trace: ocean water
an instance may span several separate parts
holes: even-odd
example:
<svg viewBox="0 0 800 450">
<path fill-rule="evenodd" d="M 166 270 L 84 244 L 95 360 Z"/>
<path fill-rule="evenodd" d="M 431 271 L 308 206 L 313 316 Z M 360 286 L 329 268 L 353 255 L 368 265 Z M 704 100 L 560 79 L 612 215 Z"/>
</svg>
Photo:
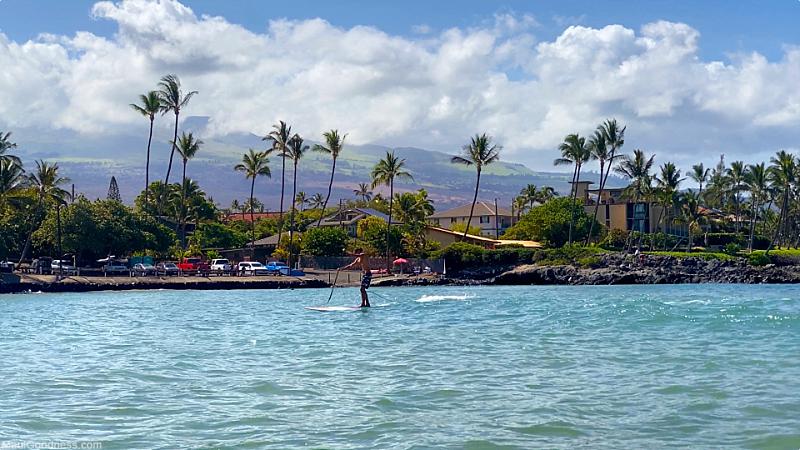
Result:
<svg viewBox="0 0 800 450">
<path fill-rule="evenodd" d="M 257 291 L 155 291 L 78 294 L 0 295 L 0 442 L 102 442 L 102 449 L 263 448 L 407 449 L 646 448 L 800 448 L 800 286 L 683 285 L 611 287 L 465 287 L 373 289 L 372 310 L 322 313 L 302 308 L 325 303 L 329 290 Z M 337 290 L 330 304 L 356 305 L 357 290 Z"/>
</svg>

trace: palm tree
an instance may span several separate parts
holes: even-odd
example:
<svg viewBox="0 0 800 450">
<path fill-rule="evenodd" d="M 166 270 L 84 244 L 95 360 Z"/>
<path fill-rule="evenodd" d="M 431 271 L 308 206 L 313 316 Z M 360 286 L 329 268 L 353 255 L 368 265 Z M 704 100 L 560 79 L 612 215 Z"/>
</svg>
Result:
<svg viewBox="0 0 800 450">
<path fill-rule="evenodd" d="M 176 147 L 178 152 L 182 159 L 183 170 L 182 175 L 182 186 L 186 186 L 186 168 L 189 160 L 193 158 L 203 143 L 203 141 L 195 138 L 191 132 L 187 134 L 184 132 L 177 143 L 173 143 Z M 185 245 L 185 229 L 186 223 L 184 211 L 185 209 L 185 195 L 182 195 L 181 199 L 180 208 L 181 213 L 180 218 L 180 223 L 182 232 L 181 236 Z M 181 189 L 182 193 L 185 193 L 185 189 Z"/>
<path fill-rule="evenodd" d="M 705 166 L 701 163 L 692 166 L 692 171 L 688 175 L 691 179 L 699 184 L 699 188 L 698 197 L 702 198 L 703 186 L 709 179 L 710 169 L 703 167 Z"/>
<path fill-rule="evenodd" d="M 580 174 L 582 165 L 590 159 L 591 153 L 585 139 L 577 134 L 571 134 L 566 137 L 564 141 L 559 147 L 562 156 L 554 161 L 554 165 L 574 164 L 574 168 L 570 195 L 574 204 L 577 197 L 577 182 L 580 181 Z M 571 215 L 568 238 L 568 243 L 572 244 L 572 235 L 574 226 L 575 212 L 575 208 L 571 206 Z"/>
<path fill-rule="evenodd" d="M 361 200 L 362 202 L 367 203 L 372 199 L 372 193 L 367 183 L 359 183 L 358 188 L 353 190 L 353 192 L 357 198 Z"/>
<path fill-rule="evenodd" d="M 245 214 L 244 216 L 246 210 L 243 207 L 239 202 L 238 199 L 234 199 L 231 204 L 230 209 L 232 214 L 236 212 L 241 212 L 242 214 L 242 220 L 246 219 L 245 218 Z"/>
<path fill-rule="evenodd" d="M 543 204 L 549 201 L 558 196 L 558 194 L 553 187 L 549 186 L 544 186 L 538 189 L 536 201 Z"/>
<path fill-rule="evenodd" d="M 290 268 L 293 267 L 293 254 L 294 242 L 293 237 L 294 233 L 295 215 L 296 215 L 294 201 L 296 197 L 297 179 L 297 169 L 299 161 L 309 149 L 309 145 L 304 145 L 303 139 L 296 133 L 291 139 L 288 146 L 287 157 L 291 159 L 293 163 L 293 186 L 292 197 L 293 201 L 292 210 L 290 214 L 290 232 L 289 259 L 288 264 Z"/>
<path fill-rule="evenodd" d="M 623 156 L 618 152 L 623 146 L 625 142 L 625 136 L 626 126 L 620 127 L 615 119 L 608 119 L 599 126 L 596 131 L 594 140 L 603 140 L 606 152 L 605 162 L 607 163 L 604 175 L 601 168 L 601 174 L 598 193 L 598 199 L 602 197 L 603 192 L 606 186 L 608 178 L 617 160 Z M 595 208 L 594 218 L 596 222 L 597 210 L 599 206 L 599 201 Z M 591 229 L 587 240 L 592 234 Z M 590 226 L 593 228 L 594 220 Z M 600 136 L 596 136 L 599 131 Z"/>
<path fill-rule="evenodd" d="M 657 230 L 660 226 L 662 217 L 664 217 L 664 223 L 669 225 L 669 214 L 675 202 L 680 183 L 685 179 L 681 177 L 681 171 L 671 162 L 666 162 L 661 166 L 660 175 L 655 177 L 656 183 L 658 190 L 658 194 L 662 208 L 656 228 Z M 666 238 L 664 244 L 666 247 Z M 665 232 L 667 227 L 665 224 Z"/>
<path fill-rule="evenodd" d="M 292 139 L 291 128 L 287 123 L 281 120 L 278 124 L 273 125 L 273 130 L 261 140 L 272 142 L 272 147 L 266 150 L 267 155 L 276 151 L 281 158 L 282 165 L 281 170 L 281 189 L 279 211 L 278 235 L 279 237 L 278 242 L 280 242 L 283 229 L 283 218 L 285 190 L 285 175 L 286 161 L 290 140 Z"/>
<path fill-rule="evenodd" d="M 302 212 L 304 211 L 304 207 L 308 204 L 309 200 L 305 192 L 303 191 L 299 191 L 295 196 L 294 201 L 296 205 L 300 205 L 300 211 Z"/>
<path fill-rule="evenodd" d="M 522 201 L 521 204 L 525 206 L 530 209 L 534 208 L 534 203 L 538 201 L 539 197 L 539 191 L 536 185 L 532 184 L 528 184 L 523 188 L 521 190 L 519 196 Z"/>
<path fill-rule="evenodd" d="M 25 186 L 27 181 L 22 166 L 9 159 L 0 159 L 0 212 L 3 208 L 11 199 L 16 198 Z"/>
<path fill-rule="evenodd" d="M 386 244 L 387 272 L 391 267 L 390 254 L 389 250 L 390 232 L 392 220 L 392 214 L 394 189 L 394 182 L 398 179 L 406 179 L 413 180 L 411 174 L 404 169 L 405 165 L 405 160 L 395 156 L 394 151 L 387 151 L 385 157 L 377 162 L 371 173 L 372 189 L 381 184 L 388 186 L 390 190 L 389 210 L 386 237 Z"/>
<path fill-rule="evenodd" d="M 761 206 L 770 194 L 769 179 L 769 172 L 763 162 L 758 164 L 749 165 L 745 175 L 745 183 L 750 192 L 751 208 L 751 217 L 749 231 L 748 252 L 752 252 L 755 229 Z"/>
<path fill-rule="evenodd" d="M 695 193 L 693 190 L 689 189 L 681 197 L 681 203 L 682 219 L 686 222 L 688 230 L 688 235 L 687 252 L 691 252 L 693 241 L 692 229 L 695 227 L 700 227 L 703 217 L 700 212 L 699 203 L 700 200 L 699 193 Z"/>
<path fill-rule="evenodd" d="M 161 106 L 162 115 L 173 111 L 175 118 L 174 133 L 168 167 L 164 184 L 168 186 L 178 135 L 179 116 L 182 109 L 186 107 L 191 98 L 198 92 L 196 91 L 190 91 L 184 95 L 181 86 L 180 80 L 177 75 L 170 74 L 161 78 L 158 84 L 159 89 L 158 94 Z"/>
<path fill-rule="evenodd" d="M 21 166 L 22 164 L 21 160 L 18 156 L 7 153 L 7 151 L 17 148 L 17 144 L 10 141 L 11 132 L 6 132 L 5 134 L 0 130 L 0 161 L 9 161 Z"/>
<path fill-rule="evenodd" d="M 797 161 L 793 155 L 781 149 L 770 161 L 771 165 L 769 169 L 771 181 L 776 188 L 777 192 L 782 195 L 782 202 L 780 212 L 776 229 L 770 244 L 767 250 L 767 254 L 772 249 L 779 237 L 782 237 L 784 224 L 787 222 L 789 203 L 791 194 L 791 186 L 795 182 L 797 174 Z"/>
<path fill-rule="evenodd" d="M 149 172 L 150 154 L 155 114 L 160 113 L 162 108 L 160 96 L 158 91 L 151 91 L 146 94 L 139 95 L 141 104 L 130 104 L 131 108 L 145 117 L 149 118 L 149 132 L 146 155 L 145 194 L 145 205 L 149 204 Z"/>
<path fill-rule="evenodd" d="M 345 134 L 340 136 L 338 130 L 333 129 L 323 133 L 325 144 L 325 146 L 317 144 L 313 147 L 313 151 L 329 154 L 332 159 L 331 175 L 327 194 L 325 198 L 319 220 L 317 225 L 319 226 L 330 198 L 335 174 L 337 160 L 343 148 L 344 142 L 348 134 Z"/>
<path fill-rule="evenodd" d="M 250 198 L 249 199 L 250 204 L 249 206 L 251 221 L 251 234 L 252 236 L 251 249 L 254 253 L 255 232 L 254 209 L 254 189 L 255 181 L 258 176 L 265 176 L 271 179 L 271 172 L 268 165 L 269 161 L 266 152 L 257 152 L 250 148 L 248 153 L 244 154 L 241 162 L 233 168 L 237 171 L 244 172 L 247 179 L 251 180 Z"/>
<path fill-rule="evenodd" d="M 595 204 L 593 219 L 590 223 L 590 228 L 585 240 L 585 245 L 588 245 L 590 239 L 593 233 L 594 224 L 597 220 L 603 187 L 604 187 L 604 176 L 606 164 L 611 162 L 609 150 L 606 144 L 605 136 L 599 128 L 589 140 L 588 144 L 590 153 L 590 158 L 598 161 L 600 166 L 600 180 L 597 198 Z"/>
<path fill-rule="evenodd" d="M 483 168 L 499 160 L 499 151 L 503 148 L 492 144 L 492 138 L 485 133 L 480 135 L 477 134 L 471 138 L 471 142 L 463 147 L 461 156 L 452 156 L 451 163 L 475 166 L 477 175 L 474 194 L 469 216 L 466 225 L 464 233 L 462 238 L 466 238 L 474 211 L 475 206 L 479 190 L 481 174 Z"/>
<path fill-rule="evenodd" d="M 746 169 L 743 161 L 734 161 L 726 172 L 730 185 L 731 193 L 734 203 L 736 224 L 735 222 L 735 230 L 738 234 L 740 228 L 741 210 L 740 206 L 742 201 L 740 195 L 741 191 L 745 188 L 744 182 L 745 182 Z"/>
<path fill-rule="evenodd" d="M 313 209 L 322 208 L 324 204 L 324 198 L 321 193 L 316 193 L 309 199 L 308 203 L 310 208 Z"/>
<path fill-rule="evenodd" d="M 41 216 L 46 202 L 53 202 L 62 203 L 69 198 L 70 193 L 59 186 L 70 182 L 69 178 L 60 176 L 59 171 L 59 167 L 57 163 L 51 164 L 41 160 L 36 162 L 37 167 L 36 172 L 28 175 L 28 182 L 35 191 L 37 196 L 37 212 L 34 216 Z M 31 217 L 31 223 L 29 235 L 23 248 L 22 254 L 19 263 L 21 264 L 26 257 L 30 247 L 32 235 L 35 230 L 35 219 Z"/>
<path fill-rule="evenodd" d="M 634 152 L 634 157 L 624 156 L 621 161 L 615 168 L 615 172 L 628 178 L 632 181 L 624 191 L 624 195 L 629 198 L 633 199 L 634 205 L 638 204 L 640 201 L 650 194 L 652 178 L 650 172 L 654 163 L 655 154 L 648 159 L 642 150 L 636 149 Z M 631 234 L 629 234 L 626 243 L 626 250 L 630 243 Z M 649 231 L 640 229 L 634 231 L 639 231 L 645 233 Z"/>
</svg>

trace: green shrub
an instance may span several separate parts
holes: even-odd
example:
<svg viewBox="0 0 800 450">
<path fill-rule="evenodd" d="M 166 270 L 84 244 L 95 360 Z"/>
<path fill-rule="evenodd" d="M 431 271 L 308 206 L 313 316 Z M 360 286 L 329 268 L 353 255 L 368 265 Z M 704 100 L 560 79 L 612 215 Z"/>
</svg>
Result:
<svg viewBox="0 0 800 450">
<path fill-rule="evenodd" d="M 590 260 L 583 260 L 586 258 L 598 258 L 596 261 L 599 262 L 598 255 L 604 251 L 597 247 L 586 247 L 576 244 L 563 246 L 559 248 L 545 249 L 538 251 L 534 257 L 536 264 L 541 265 L 582 265 L 581 260 L 585 262 L 590 262 Z"/>
<path fill-rule="evenodd" d="M 723 250 L 723 254 L 724 253 L 731 256 L 737 256 L 741 250 L 741 246 L 736 243 L 733 242 L 726 244 Z"/>
<path fill-rule="evenodd" d="M 582 241 L 589 232 L 590 224 L 594 219 L 586 213 L 581 202 L 572 200 L 566 197 L 560 197 L 549 201 L 542 205 L 535 207 L 529 212 L 522 216 L 519 222 L 507 230 L 503 237 L 507 239 L 532 240 L 545 243 L 551 247 L 559 247 L 568 242 L 570 222 L 574 216 L 573 241 Z M 598 234 L 602 228 L 596 221 L 593 233 Z"/>
<path fill-rule="evenodd" d="M 619 229 L 612 229 L 607 232 L 605 236 L 599 245 L 603 248 L 611 250 L 619 250 L 624 248 L 628 238 L 628 231 Z"/>
<path fill-rule="evenodd" d="M 316 256 L 340 256 L 344 255 L 347 242 L 349 238 L 346 231 L 338 227 L 315 227 L 310 229 L 302 236 L 302 250 L 304 254 Z"/>
<path fill-rule="evenodd" d="M 746 245 L 747 241 L 747 237 L 741 233 L 707 233 L 707 244 L 706 241 L 706 235 L 699 233 L 693 237 L 694 245 L 698 245 L 719 246 L 723 247 L 730 243 L 734 243 L 742 247 Z"/>
<path fill-rule="evenodd" d="M 441 250 L 434 252 L 433 257 L 436 259 L 444 259 L 448 268 L 457 271 L 465 268 L 482 265 L 486 250 L 482 247 L 472 244 L 461 242 L 456 242 Z"/>
<path fill-rule="evenodd" d="M 759 252 L 757 253 L 751 253 L 748 258 L 748 263 L 753 266 L 764 266 L 771 263 L 770 257 L 764 253 Z"/>
</svg>

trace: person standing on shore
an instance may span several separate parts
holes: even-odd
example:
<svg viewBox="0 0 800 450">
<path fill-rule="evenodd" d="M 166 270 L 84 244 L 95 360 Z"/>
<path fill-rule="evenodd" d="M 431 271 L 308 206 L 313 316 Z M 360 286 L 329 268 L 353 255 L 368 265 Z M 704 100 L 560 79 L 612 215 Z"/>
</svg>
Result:
<svg viewBox="0 0 800 450">
<path fill-rule="evenodd" d="M 356 257 L 353 262 L 339 269 L 340 270 L 348 270 L 355 267 L 360 267 L 362 272 L 360 291 L 361 297 L 361 303 L 360 307 L 370 307 L 367 291 L 370 285 L 372 276 L 369 264 L 369 259 L 360 247 L 354 251 L 355 252 L 351 255 Z"/>
</svg>

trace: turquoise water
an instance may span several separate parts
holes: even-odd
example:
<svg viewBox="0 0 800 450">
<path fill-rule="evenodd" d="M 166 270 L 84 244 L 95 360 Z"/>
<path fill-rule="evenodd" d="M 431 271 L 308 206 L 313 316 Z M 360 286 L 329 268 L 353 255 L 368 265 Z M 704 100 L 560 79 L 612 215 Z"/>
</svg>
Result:
<svg viewBox="0 0 800 450">
<path fill-rule="evenodd" d="M 0 440 L 102 441 L 103 449 L 284 448 L 592 448 L 799 448 L 800 436 L 800 286 L 692 286 L 407 288 L 375 289 L 370 311 L 323 313 L 304 310 L 303 306 L 325 303 L 328 290 L 163 292 L 0 295 Z M 356 304 L 356 290 L 336 292 L 332 304 Z"/>
</svg>

